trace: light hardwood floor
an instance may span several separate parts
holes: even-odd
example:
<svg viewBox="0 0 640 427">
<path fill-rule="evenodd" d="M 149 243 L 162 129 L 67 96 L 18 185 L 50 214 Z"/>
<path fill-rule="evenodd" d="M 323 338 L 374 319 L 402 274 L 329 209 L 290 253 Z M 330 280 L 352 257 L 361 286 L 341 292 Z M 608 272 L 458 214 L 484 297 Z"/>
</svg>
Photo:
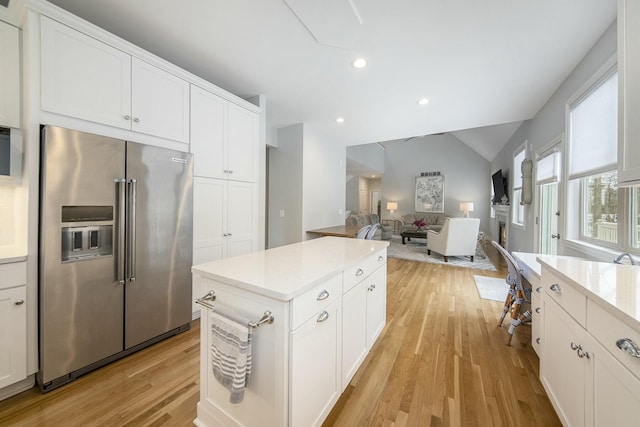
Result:
<svg viewBox="0 0 640 427">
<path fill-rule="evenodd" d="M 530 326 L 519 327 L 512 347 L 505 346 L 506 328 L 496 326 L 501 303 L 478 298 L 473 279 L 474 274 L 504 277 L 504 265 L 495 272 L 388 259 L 388 280 L 387 325 L 372 351 L 330 414 L 324 425 L 349 426 L 515 426 L 554 426 L 560 423 L 538 379 L 538 359 L 530 345 Z M 0 402 L 0 426 L 137 426 L 144 425 L 189 426 L 196 415 L 196 404 L 199 398 L 199 323 L 195 321 L 191 330 L 84 376 L 61 388 L 44 395 L 34 389 Z M 496 253 L 488 253 L 495 263 L 499 263 Z"/>
</svg>

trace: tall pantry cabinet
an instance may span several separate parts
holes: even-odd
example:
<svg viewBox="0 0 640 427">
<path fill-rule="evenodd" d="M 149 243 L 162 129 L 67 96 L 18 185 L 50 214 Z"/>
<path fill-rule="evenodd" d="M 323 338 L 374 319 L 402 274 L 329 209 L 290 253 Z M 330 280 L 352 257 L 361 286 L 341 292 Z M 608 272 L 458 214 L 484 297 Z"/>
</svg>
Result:
<svg viewBox="0 0 640 427">
<path fill-rule="evenodd" d="M 191 85 L 191 151 L 194 156 L 194 188 L 193 265 L 253 252 L 257 249 L 258 235 L 258 116 L 257 112 L 231 102 L 197 86 Z M 194 281 L 193 298 L 203 294 Z M 200 308 L 194 305 L 193 312 Z"/>
</svg>

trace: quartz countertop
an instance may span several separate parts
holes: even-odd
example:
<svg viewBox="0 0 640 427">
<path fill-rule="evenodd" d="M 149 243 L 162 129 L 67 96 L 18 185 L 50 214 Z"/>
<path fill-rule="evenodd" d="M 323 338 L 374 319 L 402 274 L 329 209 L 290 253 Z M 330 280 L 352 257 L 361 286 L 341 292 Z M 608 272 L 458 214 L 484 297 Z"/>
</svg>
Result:
<svg viewBox="0 0 640 427">
<path fill-rule="evenodd" d="M 354 265 L 375 253 L 385 250 L 389 243 L 385 241 L 333 237 L 323 237 L 289 245 L 197 265 L 192 267 L 192 273 L 262 295 L 284 301 L 289 301 L 339 272 Z"/>
<path fill-rule="evenodd" d="M 27 260 L 26 250 L 11 246 L 0 246 L 0 264 L 12 263 L 17 262 L 22 262 Z"/>
<path fill-rule="evenodd" d="M 569 258 L 540 255 L 536 257 L 543 267 L 550 267 L 558 275 L 572 284 L 589 298 L 592 299 L 610 312 L 632 323 L 635 328 L 640 329 L 640 266 L 622 265 L 610 263 L 598 262 Z"/>
</svg>

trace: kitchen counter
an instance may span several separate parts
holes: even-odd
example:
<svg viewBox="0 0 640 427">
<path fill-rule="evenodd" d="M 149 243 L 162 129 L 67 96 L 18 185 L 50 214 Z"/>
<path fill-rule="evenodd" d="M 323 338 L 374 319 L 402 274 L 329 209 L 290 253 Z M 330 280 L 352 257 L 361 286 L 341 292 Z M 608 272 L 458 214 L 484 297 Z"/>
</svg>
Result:
<svg viewBox="0 0 640 427">
<path fill-rule="evenodd" d="M 560 276 L 569 282 L 580 292 L 597 302 L 605 309 L 628 323 L 633 327 L 640 330 L 640 274 L 640 266 L 635 266 L 589 261 L 579 259 L 540 255 L 536 258 L 542 265 L 550 267 Z"/>
<path fill-rule="evenodd" d="M 199 300 L 204 307 L 201 311 L 200 396 L 195 424 L 199 426 L 320 426 L 367 356 L 386 325 L 386 249 L 389 243 L 385 241 L 332 237 L 324 237 L 298 243 L 203 264 L 192 267 L 195 287 L 209 297 Z M 214 360 L 212 328 L 217 316 L 225 312 L 234 318 L 257 323 L 264 318 L 271 321 L 253 329 L 251 343 L 252 365 L 251 382 L 247 384 L 240 404 L 230 404 L 229 389 L 218 383 L 212 370 Z"/>
<path fill-rule="evenodd" d="M 26 250 L 17 248 L 12 246 L 7 247 L 0 247 L 0 264 L 12 263 L 19 262 L 27 261 Z"/>
<path fill-rule="evenodd" d="M 336 273 L 356 264 L 372 254 L 387 247 L 390 243 L 386 241 L 332 237 L 324 237 L 280 247 L 198 265 L 192 267 L 193 273 L 264 296 L 282 301 L 289 301 L 324 281 Z"/>
</svg>

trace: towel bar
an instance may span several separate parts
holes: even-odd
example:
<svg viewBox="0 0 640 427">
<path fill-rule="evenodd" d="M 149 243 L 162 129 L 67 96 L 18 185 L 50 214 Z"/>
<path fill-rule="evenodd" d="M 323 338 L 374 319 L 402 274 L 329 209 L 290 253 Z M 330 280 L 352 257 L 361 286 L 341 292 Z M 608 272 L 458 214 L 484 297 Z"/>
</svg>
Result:
<svg viewBox="0 0 640 427">
<path fill-rule="evenodd" d="M 274 317 L 271 311 L 266 310 L 261 318 L 257 321 L 249 321 L 248 326 L 254 329 L 263 324 L 272 324 L 274 321 Z M 202 305 L 202 306 L 211 310 L 213 310 L 216 308 L 208 301 L 215 301 L 216 297 L 215 293 L 212 289 L 204 296 L 195 300 L 196 303 Z"/>
</svg>

